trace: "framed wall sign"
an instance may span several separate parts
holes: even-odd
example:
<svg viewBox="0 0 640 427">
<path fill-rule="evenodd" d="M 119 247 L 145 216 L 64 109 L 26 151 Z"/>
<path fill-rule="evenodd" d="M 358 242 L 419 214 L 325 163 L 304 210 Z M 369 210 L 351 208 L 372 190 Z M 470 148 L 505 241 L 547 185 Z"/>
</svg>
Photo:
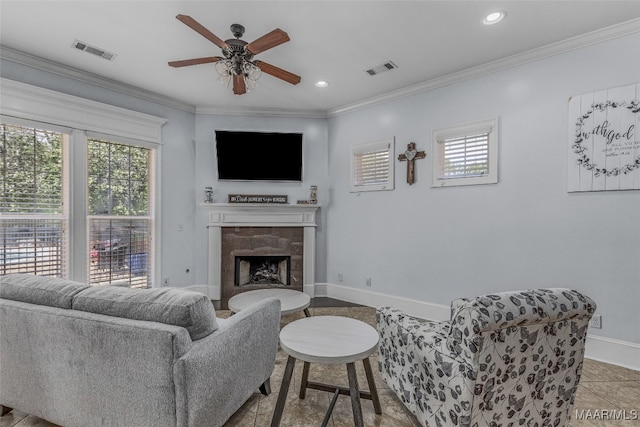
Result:
<svg viewBox="0 0 640 427">
<path fill-rule="evenodd" d="M 569 137 L 568 192 L 590 191 L 640 190 L 640 83 L 632 85 L 605 90 L 572 97 L 569 102 Z"/>
<path fill-rule="evenodd" d="M 228 194 L 228 203 L 239 203 L 237 204 L 246 203 L 271 204 L 288 204 L 288 195 L 254 195 L 232 194 Z"/>
</svg>

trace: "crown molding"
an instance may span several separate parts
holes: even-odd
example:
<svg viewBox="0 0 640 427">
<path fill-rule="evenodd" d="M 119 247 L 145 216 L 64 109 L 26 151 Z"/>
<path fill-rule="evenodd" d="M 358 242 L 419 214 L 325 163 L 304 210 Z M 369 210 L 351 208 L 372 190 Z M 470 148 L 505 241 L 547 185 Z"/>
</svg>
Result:
<svg viewBox="0 0 640 427">
<path fill-rule="evenodd" d="M 196 107 L 196 114 L 201 114 L 239 116 L 268 117 L 304 118 L 326 119 L 327 117 L 326 111 L 322 110 L 296 110 L 284 109 L 254 108 L 246 107 L 242 108 L 234 107 Z"/>
<path fill-rule="evenodd" d="M 0 113 L 13 118 L 31 120 L 122 137 L 133 140 L 150 142 L 156 144 L 162 144 L 161 129 L 168 119 L 118 107 L 71 95 L 0 77 L 0 90 L 2 94 L 2 103 L 0 107 Z"/>
<path fill-rule="evenodd" d="M 192 113 L 196 111 L 195 106 L 173 98 L 166 96 L 131 85 L 114 80 L 46 59 L 4 46 L 0 46 L 0 58 L 38 69 L 71 79 L 118 92 L 163 105 Z"/>
<path fill-rule="evenodd" d="M 469 68 L 440 77 L 432 79 L 407 87 L 329 110 L 326 113 L 327 117 L 332 117 L 366 108 L 390 101 L 443 87 L 468 80 L 556 55 L 635 33 L 640 31 L 640 18 L 638 18 L 554 43 L 477 66 Z"/>
<path fill-rule="evenodd" d="M 241 108 L 215 107 L 196 107 L 190 104 L 150 91 L 101 76 L 59 63 L 42 58 L 4 46 L 0 46 L 0 58 L 65 77 L 122 93 L 170 107 L 189 112 L 200 114 L 212 114 L 246 116 L 298 117 L 309 118 L 326 118 L 326 112 L 322 110 L 305 110 Z"/>
</svg>

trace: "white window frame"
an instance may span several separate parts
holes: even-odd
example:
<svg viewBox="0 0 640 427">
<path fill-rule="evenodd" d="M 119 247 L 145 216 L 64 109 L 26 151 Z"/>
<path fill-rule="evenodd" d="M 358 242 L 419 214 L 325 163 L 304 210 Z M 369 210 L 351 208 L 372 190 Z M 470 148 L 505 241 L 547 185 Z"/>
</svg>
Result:
<svg viewBox="0 0 640 427">
<path fill-rule="evenodd" d="M 444 187 L 473 185 L 492 184 L 498 183 L 498 148 L 499 136 L 498 117 L 493 119 L 485 120 L 456 126 L 444 129 L 440 129 L 432 131 L 432 186 L 437 188 Z M 473 175 L 454 177 L 446 177 L 441 175 L 441 172 L 444 168 L 444 144 L 446 140 L 476 135 L 480 134 L 488 134 L 488 173 L 481 175 Z"/>
<path fill-rule="evenodd" d="M 0 77 L 0 91 L 2 95 L 0 113 L 10 119 L 48 123 L 71 128 L 70 145 L 70 161 L 75 166 L 71 168 L 77 176 L 68 176 L 70 204 L 72 208 L 69 213 L 70 239 L 68 278 L 77 281 L 86 281 L 88 269 L 86 262 L 88 250 L 86 242 L 87 216 L 86 204 L 74 203 L 73 198 L 85 200 L 86 195 L 86 143 L 87 133 L 93 136 L 109 138 L 113 140 L 132 143 L 154 149 L 154 176 L 155 199 L 153 203 L 152 222 L 154 241 L 152 252 L 158 260 L 161 255 L 161 225 L 160 210 L 156 208 L 161 204 L 161 129 L 167 119 L 146 114 L 18 82 Z M 153 262 L 154 269 L 151 273 L 152 287 L 160 286 L 160 262 Z"/>
<path fill-rule="evenodd" d="M 356 145 L 351 148 L 350 163 L 350 192 L 377 191 L 386 191 L 394 189 L 395 181 L 394 161 L 395 151 L 395 142 L 394 138 L 390 138 L 384 140 L 360 145 Z M 385 182 L 375 183 L 359 183 L 357 168 L 358 158 L 364 154 L 378 152 L 383 152 L 386 150 L 388 154 L 388 170 Z"/>
</svg>

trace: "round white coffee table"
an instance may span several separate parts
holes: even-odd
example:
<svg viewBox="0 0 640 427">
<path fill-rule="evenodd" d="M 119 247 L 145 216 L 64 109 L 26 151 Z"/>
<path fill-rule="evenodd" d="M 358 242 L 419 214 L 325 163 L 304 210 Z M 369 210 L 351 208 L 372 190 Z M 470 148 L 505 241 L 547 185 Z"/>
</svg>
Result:
<svg viewBox="0 0 640 427">
<path fill-rule="evenodd" d="M 302 360 L 304 364 L 299 397 L 304 400 L 307 388 L 330 392 L 334 394 L 322 425 L 326 426 L 338 396 L 341 395 L 350 395 L 355 426 L 360 427 L 364 426 L 360 398 L 372 400 L 376 415 L 382 413 L 369 358 L 377 348 L 380 336 L 373 327 L 359 320 L 338 316 L 315 316 L 297 320 L 285 326 L 279 334 L 281 349 L 289 355 L 271 425 L 273 427 L 278 426 L 282 416 L 289 386 L 296 359 Z M 308 381 L 310 363 L 339 364 L 346 364 L 349 384 L 348 388 Z M 361 359 L 363 363 L 370 392 L 359 391 L 355 367 L 355 363 Z"/>
<path fill-rule="evenodd" d="M 231 312 L 236 313 L 246 308 L 252 304 L 263 300 L 267 298 L 275 298 L 280 300 L 281 304 L 281 314 L 284 315 L 294 313 L 303 310 L 306 316 L 310 316 L 308 309 L 311 300 L 309 295 L 303 292 L 285 289 L 275 288 L 273 289 L 262 289 L 249 291 L 240 293 L 232 297 L 228 301 L 228 307 Z"/>
</svg>

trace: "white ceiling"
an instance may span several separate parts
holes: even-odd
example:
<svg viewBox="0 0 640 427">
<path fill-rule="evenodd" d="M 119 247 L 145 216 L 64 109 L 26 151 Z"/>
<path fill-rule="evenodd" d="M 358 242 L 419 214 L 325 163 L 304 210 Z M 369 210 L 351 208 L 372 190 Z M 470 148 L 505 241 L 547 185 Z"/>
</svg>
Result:
<svg viewBox="0 0 640 427">
<path fill-rule="evenodd" d="M 0 40 L 5 52 L 16 50 L 172 98 L 194 106 L 200 111 L 232 111 L 241 109 L 308 112 L 331 112 L 446 77 L 485 64 L 509 64 L 508 58 L 526 57 L 522 53 L 561 51 L 579 36 L 623 23 L 626 32 L 640 31 L 640 1 L 285 1 L 12 1 L 0 0 Z M 176 69 L 168 66 L 167 61 L 221 55 L 220 49 L 176 19 L 177 14 L 190 15 L 222 39 L 232 38 L 229 26 L 236 22 L 247 28 L 243 39 L 249 42 L 276 28 L 285 30 L 292 40 L 255 57 L 302 76 L 302 82 L 295 87 L 266 74 L 261 77 L 258 88 L 240 97 L 219 84 L 213 63 Z M 75 39 L 115 53 L 115 60 L 108 61 L 71 47 Z M 482 21 L 487 12 L 503 9 L 508 14 L 504 22 L 491 26 L 484 26 Z M 365 70 L 391 60 L 400 68 L 370 77 Z M 322 89 L 315 87 L 316 80 L 327 80 L 330 86 Z"/>
</svg>

